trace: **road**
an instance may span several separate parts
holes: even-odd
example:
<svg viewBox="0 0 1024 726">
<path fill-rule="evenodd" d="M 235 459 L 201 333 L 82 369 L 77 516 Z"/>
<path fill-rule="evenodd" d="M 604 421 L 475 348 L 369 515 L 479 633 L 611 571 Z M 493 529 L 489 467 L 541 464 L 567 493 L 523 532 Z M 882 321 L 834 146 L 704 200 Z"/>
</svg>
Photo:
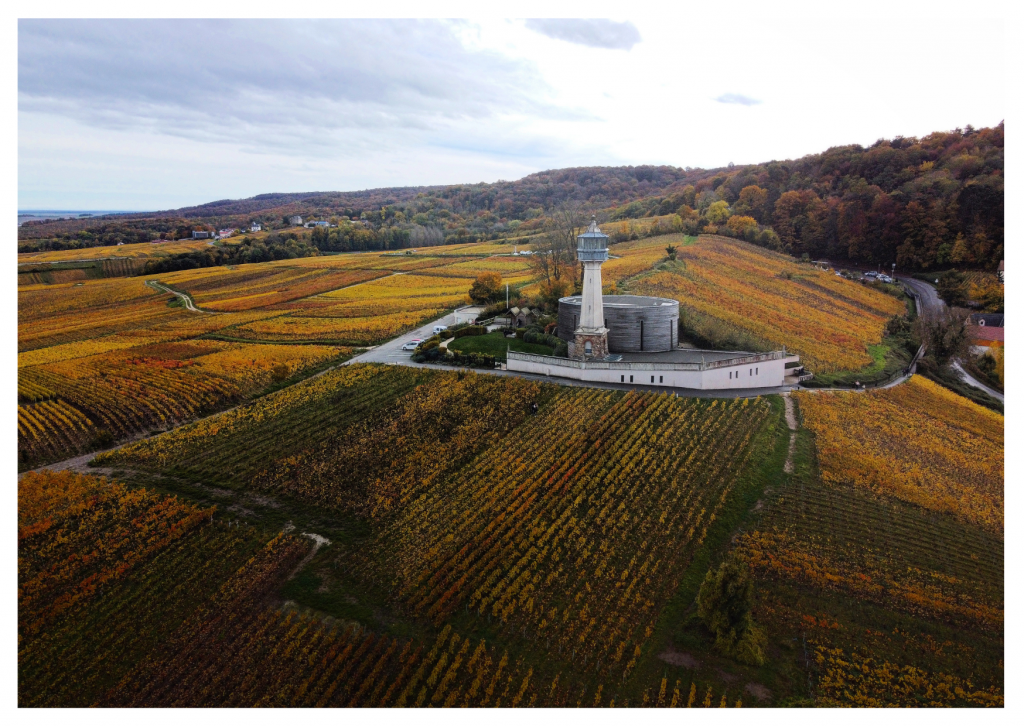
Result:
<svg viewBox="0 0 1024 726">
<path fill-rule="evenodd" d="M 901 281 L 917 295 L 919 314 L 942 312 L 946 306 L 944 302 L 938 295 L 935 287 L 922 281 L 909 277 L 897 276 Z M 951 367 L 960 375 L 961 379 L 969 385 L 983 391 L 999 401 L 1004 403 L 1004 395 L 990 388 L 967 373 L 958 363 L 954 362 Z"/>
</svg>

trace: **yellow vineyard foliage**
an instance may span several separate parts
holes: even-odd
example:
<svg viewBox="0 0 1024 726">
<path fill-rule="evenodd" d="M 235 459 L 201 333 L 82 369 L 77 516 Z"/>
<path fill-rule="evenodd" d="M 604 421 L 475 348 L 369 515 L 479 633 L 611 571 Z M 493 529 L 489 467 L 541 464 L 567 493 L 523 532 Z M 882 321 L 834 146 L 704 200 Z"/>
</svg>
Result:
<svg viewBox="0 0 1024 726">
<path fill-rule="evenodd" d="M 1004 518 L 1004 416 L 971 402 L 922 377 L 914 376 L 908 383 L 888 389 L 868 392 L 807 393 L 797 394 L 806 425 L 815 434 L 822 474 L 825 483 L 850 483 L 930 509 L 951 514 L 997 534 L 1002 534 Z"/>
<path fill-rule="evenodd" d="M 815 649 L 814 658 L 821 675 L 818 684 L 818 701 L 821 706 L 884 707 L 1004 707 L 1004 698 L 1000 688 L 990 687 L 985 689 L 977 688 L 970 681 L 948 674 L 927 672 L 912 666 L 895 664 L 856 653 L 847 654 L 841 649 L 820 645 Z"/>
</svg>

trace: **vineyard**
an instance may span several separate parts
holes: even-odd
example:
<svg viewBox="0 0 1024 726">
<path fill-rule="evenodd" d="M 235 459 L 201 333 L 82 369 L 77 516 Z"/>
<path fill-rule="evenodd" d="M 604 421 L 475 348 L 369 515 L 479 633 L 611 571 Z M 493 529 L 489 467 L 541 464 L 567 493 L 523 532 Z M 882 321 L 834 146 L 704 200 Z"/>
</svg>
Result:
<svg viewBox="0 0 1024 726">
<path fill-rule="evenodd" d="M 18 258 L 19 264 L 41 262 L 70 262 L 86 260 L 121 258 L 142 258 L 166 256 L 202 250 L 208 247 L 209 242 L 205 240 L 183 240 L 181 241 L 150 242 L 100 247 L 89 247 L 78 249 L 24 253 L 19 253 Z"/>
<path fill-rule="evenodd" d="M 777 704 L 998 706 L 1002 704 L 1003 552 L 1001 533 L 905 500 L 892 492 L 819 475 L 814 427 L 799 431 L 793 475 L 781 473 L 786 447 L 779 399 L 701 400 L 662 394 L 567 388 L 479 374 L 352 364 L 219 414 L 101 455 L 94 462 L 143 490 L 70 474 L 25 476 L 19 488 L 20 662 L 23 704 L 133 706 L 721 706 Z M 725 548 L 747 565 L 758 582 L 754 618 L 770 633 L 769 662 L 759 669 L 741 668 L 714 654 L 698 622 L 684 614 L 704 573 Z M 129 634 L 115 627 L 120 612 L 155 596 L 161 601 Z M 330 539 L 314 554 L 305 538 L 276 534 L 284 518 Z M 833 398 L 819 393 L 799 398 L 804 418 Z M 189 493 L 196 506 L 155 493 L 152 487 Z M 980 427 L 951 400 L 947 417 Z M 49 668 L 57 652 L 77 669 Z M 901 389 L 853 395 L 871 402 Z M 68 551 L 101 552 L 101 559 L 68 557 Z M 234 511 L 258 526 L 236 526 Z"/>
<path fill-rule="evenodd" d="M 423 633 L 411 639 L 282 604 L 276 594 L 310 548 L 305 540 L 230 526 L 216 513 L 148 492 L 73 474 L 26 474 L 19 487 L 21 704 L 133 706 L 582 706 L 729 707 L 743 705 L 744 691 L 679 674 L 624 684 L 638 658 L 649 655 L 652 626 L 757 451 L 779 410 L 766 401 L 700 402 L 663 395 L 558 390 L 525 381 L 383 366 L 351 366 L 267 396 L 248 405 L 100 457 L 97 463 L 192 476 L 241 487 L 256 470 L 253 487 L 326 506 L 360 510 L 379 523 L 368 542 L 334 545 L 359 577 L 396 586 L 388 607 Z M 267 480 L 277 469 L 263 458 L 275 440 L 306 447 L 288 456 L 288 474 Z M 496 633 L 481 636 L 450 621 L 465 602 L 481 622 L 495 617 Z M 126 614 L 153 597 L 159 601 L 126 631 L 116 626 Z M 351 440 L 356 457 L 323 444 Z M 56 652 L 75 669 L 48 667 Z M 74 554 L 102 550 L 102 563 Z M 541 401 L 542 413 L 529 417 L 530 401 Z M 55 597 L 56 588 L 82 596 Z M 460 533 L 453 511 L 468 525 Z M 65 565 L 90 560 L 88 569 Z M 336 500 L 338 490 L 355 496 Z"/>
<path fill-rule="evenodd" d="M 497 269 L 511 275 L 522 273 L 525 263 L 512 258 L 460 255 L 383 255 L 375 253 L 345 255 L 183 271 L 157 276 L 162 284 L 187 293 L 206 314 L 189 312 L 171 295 L 146 285 L 143 279 L 90 279 L 83 270 L 62 270 L 73 279 L 58 283 L 56 271 L 44 273 L 51 282 L 19 286 L 19 468 L 30 468 L 154 431 L 161 431 L 241 401 L 266 388 L 280 371 L 292 377 L 352 354 L 351 346 L 377 344 L 462 304 L 477 270 Z M 406 268 L 423 268 L 432 274 L 406 274 Z M 454 269 L 451 275 L 433 273 L 434 267 Z M 123 260 L 105 260 L 104 265 L 129 264 Z"/>
<path fill-rule="evenodd" d="M 346 350 L 324 346 L 280 346 L 201 341 L 136 346 L 18 368 L 18 400 L 19 466 L 27 467 L 65 457 L 144 432 L 165 429 L 242 399 L 270 385 L 276 367 L 283 366 L 289 375 L 350 353 Z"/>
<path fill-rule="evenodd" d="M 1003 529 L 1003 502 L 1004 416 L 979 406 L 922 377 L 914 376 L 907 384 L 862 395 L 849 393 L 801 394 L 800 401 L 807 425 L 816 436 L 823 479 L 828 484 L 848 483 L 941 512 L 948 513 L 1001 536 Z"/>
<path fill-rule="evenodd" d="M 471 619 L 456 637 L 467 639 L 479 624 L 494 632 L 484 640 L 509 644 L 522 663 L 513 667 L 517 686 L 541 656 L 565 681 L 603 684 L 617 694 L 640 660 L 654 657 L 652 637 L 662 610 L 751 466 L 751 457 L 773 442 L 780 408 L 765 400 L 699 401 L 660 395 L 552 388 L 523 380 L 385 366 L 353 365 L 292 387 L 234 410 L 97 457 L 96 465 L 224 486 L 307 503 L 316 510 L 355 514 L 375 522 L 372 543 L 338 544 L 337 564 L 369 590 L 386 594 L 386 606 L 400 616 L 442 630 L 457 616 Z M 491 669 L 503 656 L 476 643 L 445 658 Z M 330 646 L 320 624 L 293 614 L 281 627 Z M 486 671 L 468 703 L 487 703 Z M 460 696 L 432 695 L 444 704 L 449 697 L 463 701 L 474 678 L 470 670 Z M 398 658 L 387 641 L 365 643 Z M 540 414 L 528 416 L 530 402 L 541 402 Z M 362 639 L 330 647 L 359 649 Z M 402 672 L 404 659 L 382 668 Z M 404 699 L 414 706 L 419 686 Z"/>
<path fill-rule="evenodd" d="M 681 321 L 689 334 L 707 342 L 735 343 L 769 349 L 785 347 L 799 354 L 809 369 L 816 372 L 860 369 L 872 362 L 866 347 L 881 341 L 887 319 L 904 311 L 904 302 L 883 293 L 794 261 L 788 257 L 729 238 L 702 236 L 696 244 L 684 245 L 685 239 L 680 235 L 662 237 L 648 244 L 662 248 L 669 243 L 679 244 L 678 261 L 671 270 L 656 271 L 631 283 L 630 292 L 676 299 L 681 303 Z"/>
<path fill-rule="evenodd" d="M 796 473 L 790 483 L 780 486 L 754 526 L 736 540 L 734 553 L 751 567 L 758 580 L 757 617 L 784 642 L 805 643 L 806 650 L 777 668 L 795 678 L 809 666 L 817 705 L 892 706 L 1002 706 L 1003 660 L 1002 418 L 915 377 L 900 387 L 861 394 L 803 394 L 798 398 L 807 429 L 800 433 Z M 903 484 L 927 482 L 929 487 L 952 487 L 960 476 L 986 504 L 979 508 L 965 491 L 963 507 L 936 506 L 935 489 L 907 489 Z M 988 470 L 983 450 L 997 449 L 999 465 Z M 917 463 L 916 477 L 904 473 Z M 981 458 L 965 466 L 965 457 Z"/>
</svg>

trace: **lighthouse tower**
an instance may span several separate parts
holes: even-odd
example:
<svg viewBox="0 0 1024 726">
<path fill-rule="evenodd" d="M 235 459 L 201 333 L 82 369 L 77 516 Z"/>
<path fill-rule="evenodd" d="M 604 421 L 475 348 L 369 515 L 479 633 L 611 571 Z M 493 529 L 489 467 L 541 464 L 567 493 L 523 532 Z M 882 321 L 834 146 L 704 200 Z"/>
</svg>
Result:
<svg viewBox="0 0 1024 726">
<path fill-rule="evenodd" d="M 583 267 L 584 273 L 579 326 L 574 332 L 572 356 L 578 359 L 602 359 L 608 355 L 608 330 L 604 324 L 601 266 L 608 258 L 607 240 L 608 236 L 602 233 L 594 219 L 586 231 L 577 237 L 577 256 Z"/>
</svg>

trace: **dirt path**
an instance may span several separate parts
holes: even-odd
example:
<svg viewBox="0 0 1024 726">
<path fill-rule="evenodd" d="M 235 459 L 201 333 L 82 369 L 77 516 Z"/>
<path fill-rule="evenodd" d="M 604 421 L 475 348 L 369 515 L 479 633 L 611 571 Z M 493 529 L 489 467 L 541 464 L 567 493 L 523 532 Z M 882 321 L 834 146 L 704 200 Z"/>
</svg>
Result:
<svg viewBox="0 0 1024 726">
<path fill-rule="evenodd" d="M 204 310 L 195 306 L 194 302 L 190 296 L 184 293 L 178 292 L 156 281 L 146 281 L 145 284 L 160 291 L 170 293 L 178 297 L 189 311 L 193 312 L 209 314 L 220 314 L 214 311 Z"/>
<path fill-rule="evenodd" d="M 293 579 L 315 556 L 321 547 L 330 545 L 331 541 L 325 537 L 312 533 L 303 532 L 301 536 L 309 538 L 315 543 L 312 550 L 303 558 L 292 572 L 287 579 Z"/>
<path fill-rule="evenodd" d="M 795 405 L 790 394 L 783 394 L 785 409 L 785 415 L 788 427 L 791 431 L 787 458 L 784 467 L 785 473 L 791 474 L 794 470 L 793 457 L 794 457 L 798 426 L 798 423 L 795 412 Z"/>
</svg>

